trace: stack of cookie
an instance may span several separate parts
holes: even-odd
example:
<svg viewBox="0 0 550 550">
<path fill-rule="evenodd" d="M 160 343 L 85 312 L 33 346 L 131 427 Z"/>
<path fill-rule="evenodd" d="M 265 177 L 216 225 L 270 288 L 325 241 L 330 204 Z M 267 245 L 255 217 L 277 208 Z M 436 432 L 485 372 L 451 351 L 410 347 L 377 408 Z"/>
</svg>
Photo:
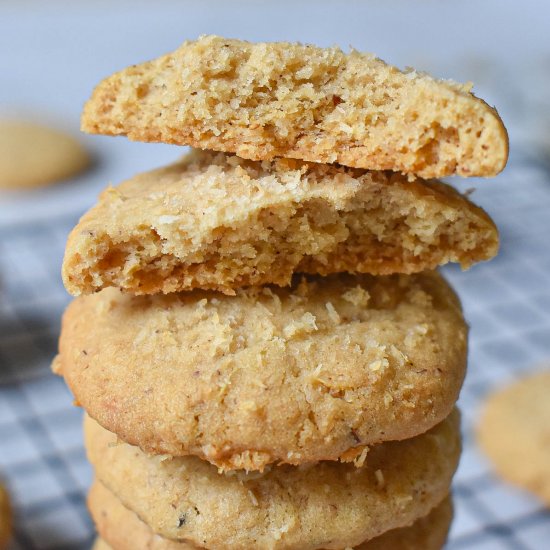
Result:
<svg viewBox="0 0 550 550">
<path fill-rule="evenodd" d="M 492 257 L 498 249 L 497 229 L 485 213 L 446 184 L 418 179 L 452 174 L 492 176 L 504 167 L 507 155 L 507 136 L 497 113 L 462 86 L 411 72 L 404 73 L 367 54 L 283 43 L 257 44 L 204 36 L 159 59 L 118 72 L 101 83 L 84 109 L 84 131 L 199 147 L 176 164 L 137 176 L 105 192 L 69 236 L 63 269 L 66 288 L 76 297 L 64 317 L 55 371 L 64 376 L 79 403 L 87 410 L 84 439 L 97 477 L 88 502 L 104 547 L 116 549 L 249 549 L 440 548 L 452 517 L 448 491 L 460 455 L 459 415 L 454 409 L 466 368 L 467 330 L 456 295 L 434 268 L 451 260 L 465 267 Z"/>
</svg>

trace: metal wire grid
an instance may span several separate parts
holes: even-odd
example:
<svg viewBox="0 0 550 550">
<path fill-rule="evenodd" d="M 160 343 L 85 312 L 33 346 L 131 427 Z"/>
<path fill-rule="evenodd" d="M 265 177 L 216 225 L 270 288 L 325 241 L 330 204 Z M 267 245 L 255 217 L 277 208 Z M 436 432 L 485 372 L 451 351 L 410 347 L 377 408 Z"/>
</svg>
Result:
<svg viewBox="0 0 550 550">
<path fill-rule="evenodd" d="M 85 493 L 91 476 L 82 445 L 81 428 L 81 410 L 71 406 L 71 397 L 63 381 L 50 373 L 49 364 L 56 351 L 60 316 L 69 299 L 60 281 L 59 268 L 67 232 L 76 220 L 72 217 L 68 220 L 57 219 L 47 223 L 26 223 L 0 229 L 0 254 L 1 262 L 0 303 L 0 447 L 0 471 L 13 497 L 16 517 L 13 547 L 19 549 L 88 549 L 93 538 L 93 527 L 85 507 Z"/>
<path fill-rule="evenodd" d="M 550 224 L 550 170 L 544 159 L 520 153 L 511 160 L 510 168 L 498 182 L 480 182 L 474 197 L 489 210 L 501 232 L 502 247 L 499 256 L 491 262 L 477 266 L 466 273 L 452 267 L 443 270 L 461 297 L 466 315 L 471 327 L 468 375 L 459 403 L 463 416 L 464 451 L 454 485 L 455 517 L 449 547 L 454 550 L 472 548 L 483 550 L 504 549 L 526 550 L 550 548 L 550 513 L 536 500 L 524 493 L 504 484 L 495 477 L 487 461 L 478 452 L 473 435 L 473 430 L 483 398 L 491 390 L 539 368 L 550 368 L 550 249 L 548 243 Z"/>
<path fill-rule="evenodd" d="M 469 372 L 460 402 L 463 415 L 464 453 L 454 484 L 455 518 L 449 543 L 451 550 L 470 548 L 482 550 L 505 549 L 525 550 L 547 548 L 550 540 L 550 514 L 535 499 L 499 481 L 475 446 L 472 430 L 481 400 L 488 391 L 536 367 L 550 357 L 550 253 L 547 242 L 550 228 L 550 175 L 544 162 L 524 156 L 512 160 L 510 169 L 497 182 L 479 182 L 473 199 L 487 208 L 501 229 L 502 249 L 498 258 L 464 273 L 453 267 L 443 269 L 460 295 L 471 327 Z M 71 405 L 72 399 L 62 380 L 50 374 L 49 365 L 56 350 L 60 314 L 69 300 L 60 281 L 59 271 L 66 235 L 76 220 L 76 216 L 44 222 L 28 222 L 0 229 L 0 470 L 14 498 L 16 517 L 14 549 L 89 549 L 93 539 L 93 527 L 85 508 L 85 495 L 92 476 L 81 445 L 81 411 Z"/>
</svg>

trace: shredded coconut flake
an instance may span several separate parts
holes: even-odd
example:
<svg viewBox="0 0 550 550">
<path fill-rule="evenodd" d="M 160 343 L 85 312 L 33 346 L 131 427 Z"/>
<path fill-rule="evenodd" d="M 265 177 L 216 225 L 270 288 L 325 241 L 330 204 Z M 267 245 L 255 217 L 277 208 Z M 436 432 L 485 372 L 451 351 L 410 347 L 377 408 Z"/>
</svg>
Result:
<svg viewBox="0 0 550 550">
<path fill-rule="evenodd" d="M 316 317 L 312 314 L 310 312 L 306 312 L 301 318 L 300 320 L 290 323 L 283 328 L 283 333 L 286 338 L 292 338 L 293 336 L 316 331 L 318 328 L 316 322 Z"/>
<path fill-rule="evenodd" d="M 326 302 L 325 306 L 328 312 L 329 317 L 334 324 L 340 324 L 341 320 L 340 316 L 336 310 L 331 302 Z"/>
<path fill-rule="evenodd" d="M 353 461 L 355 467 L 358 468 L 362 468 L 365 463 L 369 449 L 369 447 L 365 446 L 362 451 L 360 455 Z"/>
<path fill-rule="evenodd" d="M 181 218 L 180 216 L 170 215 L 163 215 L 158 218 L 159 225 L 160 224 L 170 224 L 180 220 Z"/>
<path fill-rule="evenodd" d="M 379 469 L 375 471 L 375 475 L 378 486 L 379 488 L 384 487 L 385 483 L 383 472 Z"/>
<path fill-rule="evenodd" d="M 257 507 L 259 504 L 257 499 L 254 493 L 250 490 L 248 490 L 248 495 L 253 505 Z"/>
<path fill-rule="evenodd" d="M 367 307 L 370 297 L 369 293 L 364 289 L 360 286 L 358 286 L 345 292 L 342 296 L 343 299 L 356 306 Z"/>
</svg>

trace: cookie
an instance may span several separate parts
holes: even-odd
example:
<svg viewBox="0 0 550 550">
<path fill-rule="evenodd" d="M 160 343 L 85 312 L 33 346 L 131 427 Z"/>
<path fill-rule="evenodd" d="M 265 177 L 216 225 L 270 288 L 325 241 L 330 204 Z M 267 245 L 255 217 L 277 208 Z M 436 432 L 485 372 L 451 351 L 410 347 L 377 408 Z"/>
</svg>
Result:
<svg viewBox="0 0 550 550">
<path fill-rule="evenodd" d="M 338 272 L 357 272 L 374 274 L 409 273 L 431 269 L 450 261 L 460 262 L 463 268 L 494 256 L 498 248 L 498 232 L 489 217 L 452 188 L 438 182 L 408 182 L 405 177 L 385 172 L 371 172 L 283 159 L 272 162 L 245 161 L 232 155 L 195 151 L 177 164 L 140 175 L 104 192 L 98 204 L 82 218 L 69 237 L 63 268 L 63 278 L 68 291 L 76 295 L 114 286 L 138 294 L 166 293 L 196 288 L 218 290 L 231 294 L 238 287 L 268 284 L 288 285 L 294 272 L 307 272 L 325 275 Z"/>
<path fill-rule="evenodd" d="M 512 384 L 490 395 L 484 404 L 477 430 L 477 438 L 480 446 L 489 458 L 498 474 L 510 482 L 535 494 L 545 503 L 550 506 L 550 403 L 547 398 L 550 393 L 550 371 L 546 370 L 531 375 Z"/>
<path fill-rule="evenodd" d="M 278 156 L 323 163 L 337 163 L 358 168 L 395 171 L 430 178 L 456 174 L 464 176 L 493 176 L 504 168 L 508 155 L 507 133 L 496 111 L 470 92 L 471 86 L 433 78 L 413 70 L 401 71 L 368 54 L 352 51 L 347 55 L 338 48 L 323 48 L 295 43 L 252 43 L 213 36 L 202 36 L 196 41 L 186 42 L 176 51 L 152 61 L 132 66 L 107 78 L 98 85 L 83 111 L 82 128 L 86 132 L 110 135 L 126 135 L 133 140 L 172 143 L 235 153 L 241 157 L 256 160 L 271 160 Z"/>
<path fill-rule="evenodd" d="M 427 515 L 417 520 L 410 526 L 391 530 L 356 547 L 356 550 L 441 550 L 444 546 L 446 541 L 453 517 L 453 512 L 452 499 L 448 497 L 438 505 Z"/>
<path fill-rule="evenodd" d="M 191 550 L 197 547 L 184 542 L 174 541 L 157 535 L 133 513 L 121 504 L 113 494 L 99 482 L 95 482 L 89 492 L 88 505 L 98 531 L 114 550 L 132 550 L 136 549 L 157 550 Z M 417 520 L 410 526 L 392 530 L 355 547 L 356 550 L 441 550 L 446 539 L 453 513 L 451 500 L 448 496 L 426 516 Z"/>
<path fill-rule="evenodd" d="M 88 166 L 90 162 L 90 157 L 82 146 L 73 137 L 58 130 L 37 124 L 20 120 L 0 120 L 0 189 L 28 189 L 48 185 L 76 175 Z"/>
<path fill-rule="evenodd" d="M 238 472 L 219 474 L 215 467 L 195 457 L 172 458 L 145 455 L 139 448 L 117 441 L 117 436 L 105 430 L 87 416 L 85 423 L 85 440 L 89 459 L 99 480 L 158 534 L 209 549 L 285 549 L 289 550 L 340 549 L 360 544 L 389 530 L 406 526 L 425 515 L 447 495 L 460 453 L 459 415 L 455 410 L 448 418 L 427 433 L 405 441 L 385 443 L 371 447 L 356 463 L 322 462 L 305 466 L 278 466 L 262 474 Z"/>
<path fill-rule="evenodd" d="M 12 515 L 9 497 L 8 493 L 5 487 L 0 482 L 0 549 L 6 548 L 11 537 L 12 527 Z"/>
<path fill-rule="evenodd" d="M 114 549 L 102 539 L 99 536 L 95 541 L 93 545 L 92 550 L 117 550 L 115 549 Z"/>
<path fill-rule="evenodd" d="M 299 463 L 347 458 L 361 453 L 363 446 L 387 440 L 406 439 L 429 429 L 448 415 L 458 396 L 466 368 L 467 329 L 456 296 L 437 272 L 414 275 L 381 277 L 342 275 L 320 278 L 297 278 L 292 288 L 256 287 L 238 290 L 236 296 L 198 291 L 188 293 L 135 297 L 110 288 L 93 295 L 79 297 L 69 306 L 63 318 L 59 357 L 54 361 L 54 371 L 64 376 L 78 403 L 104 427 L 149 452 L 179 456 L 193 454 L 226 469 L 260 470 L 271 462 Z"/>
</svg>

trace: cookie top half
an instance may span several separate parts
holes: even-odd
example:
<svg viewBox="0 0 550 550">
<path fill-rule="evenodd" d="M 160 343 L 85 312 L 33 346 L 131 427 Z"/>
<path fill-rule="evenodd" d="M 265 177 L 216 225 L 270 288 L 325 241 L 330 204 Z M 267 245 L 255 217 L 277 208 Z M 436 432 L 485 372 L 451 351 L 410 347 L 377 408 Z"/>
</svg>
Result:
<svg viewBox="0 0 550 550">
<path fill-rule="evenodd" d="M 451 187 L 439 182 L 410 182 L 403 176 L 386 172 L 373 172 L 287 160 L 268 162 L 246 161 L 233 155 L 195 151 L 175 165 L 139 175 L 103 193 L 98 204 L 83 217 L 69 236 L 63 267 L 63 278 L 68 291 L 75 295 L 90 293 L 112 285 L 135 294 L 165 293 L 196 288 L 218 290 L 231 294 L 238 287 L 267 284 L 288 285 L 294 272 L 306 272 L 326 275 L 337 272 L 354 272 L 376 274 L 409 273 L 432 269 L 447 262 L 458 262 L 465 268 L 476 262 L 492 258 L 498 250 L 498 235 L 495 225 L 485 213 Z"/>
<path fill-rule="evenodd" d="M 493 176 L 504 168 L 508 155 L 507 133 L 496 111 L 470 92 L 471 86 L 436 79 L 412 70 L 403 72 L 373 56 L 353 50 L 348 55 L 336 47 L 323 48 L 295 43 L 253 43 L 214 36 L 202 36 L 198 40 L 186 42 L 174 52 L 149 62 L 131 66 L 107 78 L 98 85 L 83 112 L 82 129 L 87 132 L 111 135 L 125 135 L 134 140 L 167 142 L 235 153 L 244 158 L 262 160 L 285 157 L 378 170 L 390 170 L 430 178 L 458 174 L 464 176 Z"/>
<path fill-rule="evenodd" d="M 423 432 L 442 420 L 450 412 L 458 396 L 466 368 L 467 330 L 457 297 L 437 272 L 416 275 L 379 277 L 347 275 L 297 278 L 291 288 L 264 287 L 239 290 L 235 296 L 200 291 L 134 298 L 112 288 L 74 300 L 63 317 L 59 354 L 53 369 L 63 375 L 78 401 L 93 418 L 128 442 L 155 454 L 196 455 L 226 469 L 261 470 L 267 463 L 282 462 L 297 464 L 318 460 L 351 459 L 362 452 L 364 446 L 386 440 L 405 439 Z"/>
<path fill-rule="evenodd" d="M 460 454 L 459 415 L 455 410 L 448 418 L 425 434 L 405 441 L 384 443 L 370 448 L 364 461 L 354 465 L 335 462 L 322 462 L 299 467 L 286 465 L 272 468 L 262 474 L 240 472 L 220 475 L 215 467 L 195 457 L 173 458 L 148 456 L 137 448 L 117 441 L 117 437 L 88 418 L 85 423 L 86 448 L 97 477 L 128 508 L 160 535 L 214 550 L 297 550 L 338 549 L 352 547 L 392 529 L 407 526 L 427 514 L 446 497 Z"/>
<path fill-rule="evenodd" d="M 187 542 L 168 539 L 157 534 L 134 513 L 123 505 L 119 499 L 100 482 L 95 481 L 90 490 L 88 497 L 88 506 L 97 530 L 103 541 L 104 546 L 94 547 L 94 550 L 110 550 L 111 546 L 115 550 L 133 550 L 137 549 L 158 550 L 195 550 L 199 547 Z M 410 526 L 391 530 L 375 538 L 355 546 L 353 550 L 441 550 L 445 542 L 453 514 L 451 498 L 447 496 L 445 500 L 432 509 L 428 515 L 417 520 Z"/>
</svg>

